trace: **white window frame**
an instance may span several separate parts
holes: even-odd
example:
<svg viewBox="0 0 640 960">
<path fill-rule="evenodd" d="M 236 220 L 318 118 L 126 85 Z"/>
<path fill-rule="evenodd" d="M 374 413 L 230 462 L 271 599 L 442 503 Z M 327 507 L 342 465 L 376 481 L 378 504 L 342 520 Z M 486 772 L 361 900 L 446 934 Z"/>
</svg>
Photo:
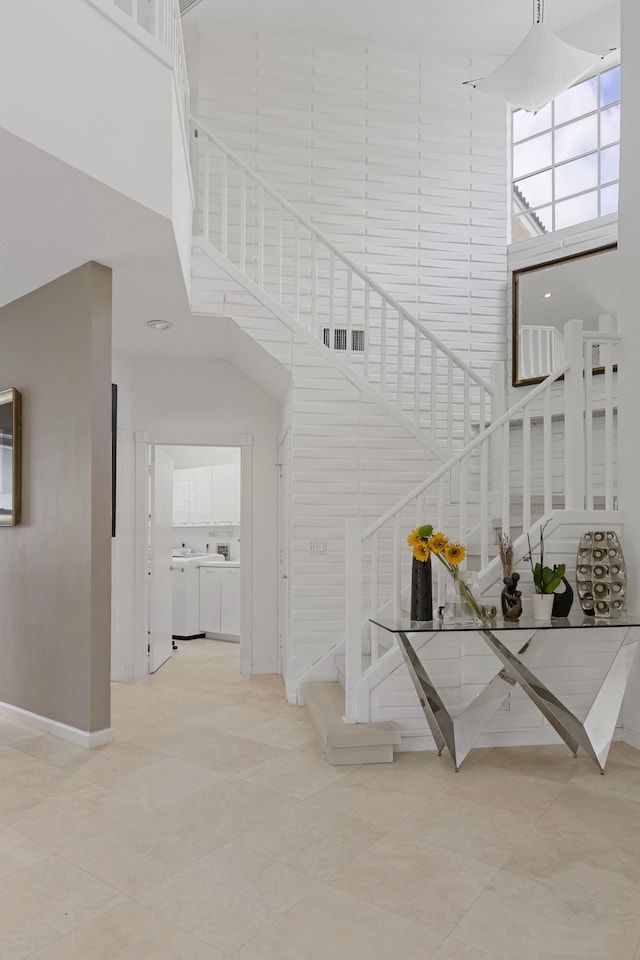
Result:
<svg viewBox="0 0 640 960">
<path fill-rule="evenodd" d="M 534 207 L 523 207 L 522 213 L 531 221 L 537 220 L 536 211 L 550 208 L 552 225 L 550 229 L 540 229 L 538 236 L 548 236 L 556 233 L 560 230 L 575 229 L 581 223 L 590 223 L 603 217 L 616 216 L 618 212 L 602 214 L 601 195 L 603 188 L 619 184 L 619 170 L 617 179 L 602 183 L 601 177 L 602 151 L 621 144 L 619 139 L 603 146 L 601 142 L 601 113 L 621 103 L 621 99 L 601 106 L 599 94 L 596 109 L 559 123 L 555 124 L 555 100 L 551 102 L 551 120 L 550 125 L 530 136 L 514 141 L 514 117 L 520 111 L 512 110 L 510 117 L 510 151 L 511 177 L 509 226 L 511 243 L 513 241 L 513 230 L 517 215 L 516 207 L 516 189 L 518 182 L 548 171 L 551 175 L 551 200 Z M 555 131 L 569 126 L 579 120 L 593 116 L 597 117 L 597 148 L 558 162 L 555 158 Z M 590 155 L 597 156 L 598 178 L 596 186 L 556 199 L 555 172 L 558 168 Z M 547 132 L 551 134 L 551 162 L 537 169 L 531 170 L 516 179 L 513 175 L 514 165 L 514 148 Z M 556 212 L 557 204 L 591 194 L 595 193 L 597 197 L 597 217 L 574 224 L 567 228 L 556 226 Z M 620 66 L 620 56 L 617 52 L 610 55 L 600 64 L 599 68 L 581 79 L 574 87 L 594 77 L 598 77 L 598 88 L 601 75 Z M 521 243 L 534 238 L 537 234 L 533 233 L 530 237 L 514 242 Z M 524 220 L 522 215 L 517 219 Z"/>
</svg>

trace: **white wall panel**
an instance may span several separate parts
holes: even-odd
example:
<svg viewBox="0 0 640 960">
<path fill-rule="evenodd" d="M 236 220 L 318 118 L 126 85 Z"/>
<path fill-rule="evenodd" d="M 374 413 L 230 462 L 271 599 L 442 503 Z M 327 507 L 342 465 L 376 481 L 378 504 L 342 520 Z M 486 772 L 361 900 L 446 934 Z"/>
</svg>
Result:
<svg viewBox="0 0 640 960">
<path fill-rule="evenodd" d="M 239 154 L 384 287 L 480 373 L 487 376 L 491 362 L 504 359 L 506 346 L 507 133 L 504 107 L 462 85 L 462 78 L 469 75 L 469 57 L 432 51 L 422 60 L 362 43 L 247 31 L 219 24 L 204 31 L 200 39 L 198 95 L 194 110 L 203 123 Z M 472 72 L 482 73 L 484 63 L 474 62 Z"/>
</svg>

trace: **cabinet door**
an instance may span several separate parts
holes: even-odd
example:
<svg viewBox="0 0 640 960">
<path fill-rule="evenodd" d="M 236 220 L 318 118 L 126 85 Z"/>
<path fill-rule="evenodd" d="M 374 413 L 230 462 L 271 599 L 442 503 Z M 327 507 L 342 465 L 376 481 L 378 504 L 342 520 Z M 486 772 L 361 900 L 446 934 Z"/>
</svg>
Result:
<svg viewBox="0 0 640 960">
<path fill-rule="evenodd" d="M 221 633 L 220 606 L 220 593 L 221 571 L 213 567 L 200 567 L 200 596 L 199 600 L 200 616 L 199 626 L 201 631 L 212 633 Z"/>
<path fill-rule="evenodd" d="M 213 469 L 213 484 L 212 523 L 239 523 L 240 479 L 240 463 L 235 463 L 216 465 Z"/>
<path fill-rule="evenodd" d="M 173 525 L 189 525 L 189 482 L 188 475 L 189 471 L 185 469 L 176 469 L 174 472 L 173 495 Z"/>
<path fill-rule="evenodd" d="M 220 632 L 223 634 L 240 635 L 240 568 L 233 568 L 219 571 L 221 575 L 220 586 Z"/>
<path fill-rule="evenodd" d="M 211 467 L 192 468 L 189 472 L 189 521 L 190 525 L 208 525 L 211 521 Z"/>
</svg>

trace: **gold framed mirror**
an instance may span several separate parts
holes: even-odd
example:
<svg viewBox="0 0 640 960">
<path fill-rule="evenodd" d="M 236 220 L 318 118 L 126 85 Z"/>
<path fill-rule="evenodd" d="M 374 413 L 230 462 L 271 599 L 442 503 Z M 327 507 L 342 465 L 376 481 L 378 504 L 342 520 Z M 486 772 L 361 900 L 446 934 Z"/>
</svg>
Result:
<svg viewBox="0 0 640 960">
<path fill-rule="evenodd" d="M 15 388 L 0 390 L 0 526 L 14 526 L 20 522 L 21 504 L 20 438 L 21 424 L 21 395 Z"/>
<path fill-rule="evenodd" d="M 564 324 L 571 319 L 582 319 L 585 331 L 614 332 L 617 319 L 618 302 L 617 289 L 617 245 L 613 244 L 582 253 L 557 259 L 513 272 L 513 311 L 512 315 L 513 351 L 513 386 L 539 383 L 564 361 Z M 598 372 L 598 345 L 594 343 L 593 370 Z"/>
</svg>

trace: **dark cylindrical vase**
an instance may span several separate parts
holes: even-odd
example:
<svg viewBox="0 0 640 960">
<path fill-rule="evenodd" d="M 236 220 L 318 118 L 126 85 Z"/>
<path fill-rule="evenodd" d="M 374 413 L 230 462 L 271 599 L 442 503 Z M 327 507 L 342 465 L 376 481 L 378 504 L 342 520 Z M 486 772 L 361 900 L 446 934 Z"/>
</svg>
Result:
<svg viewBox="0 0 640 960">
<path fill-rule="evenodd" d="M 421 561 L 414 557 L 412 563 L 411 603 L 410 610 L 410 620 L 433 620 L 432 592 L 432 571 L 430 558 L 426 561 Z"/>
<path fill-rule="evenodd" d="M 570 611 L 574 600 L 574 593 L 567 579 L 563 576 L 562 581 L 565 585 L 565 589 L 563 593 L 554 593 L 552 612 L 552 617 L 557 618 L 564 618 L 568 617 Z"/>
</svg>

